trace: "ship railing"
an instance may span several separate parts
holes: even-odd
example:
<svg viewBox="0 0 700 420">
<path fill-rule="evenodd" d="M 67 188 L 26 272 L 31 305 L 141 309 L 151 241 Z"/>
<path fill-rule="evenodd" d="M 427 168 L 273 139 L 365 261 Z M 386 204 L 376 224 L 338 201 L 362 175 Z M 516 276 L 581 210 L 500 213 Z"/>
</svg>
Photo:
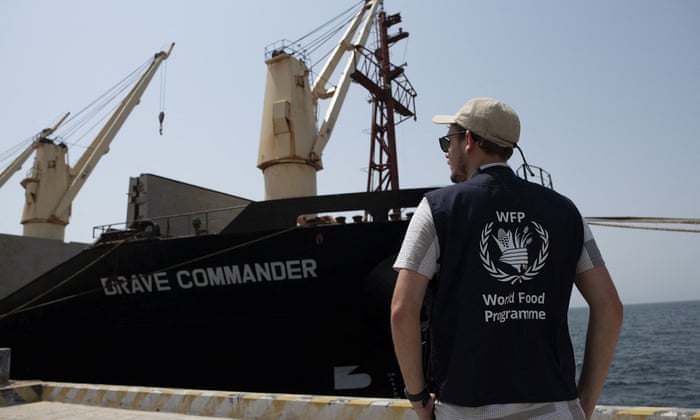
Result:
<svg viewBox="0 0 700 420">
<path fill-rule="evenodd" d="M 532 182 L 537 183 L 548 188 L 553 189 L 553 184 L 551 176 L 547 171 L 542 168 L 533 165 L 527 164 L 523 164 L 516 170 L 516 174 L 520 177 L 524 179 Z"/>
<path fill-rule="evenodd" d="M 248 205 L 247 204 L 206 210 L 188 212 L 152 217 L 145 217 L 123 222 L 117 222 L 93 227 L 93 239 L 115 237 L 112 239 L 121 239 L 134 236 L 145 237 L 153 236 L 166 237 L 191 236 L 212 233 L 218 233 Z"/>
<path fill-rule="evenodd" d="M 306 64 L 310 62 L 306 51 L 300 44 L 296 44 L 291 41 L 286 39 L 281 39 L 265 47 L 264 56 L 265 54 L 265 60 L 269 60 L 274 57 L 281 54 L 286 54 L 296 58 Z"/>
</svg>

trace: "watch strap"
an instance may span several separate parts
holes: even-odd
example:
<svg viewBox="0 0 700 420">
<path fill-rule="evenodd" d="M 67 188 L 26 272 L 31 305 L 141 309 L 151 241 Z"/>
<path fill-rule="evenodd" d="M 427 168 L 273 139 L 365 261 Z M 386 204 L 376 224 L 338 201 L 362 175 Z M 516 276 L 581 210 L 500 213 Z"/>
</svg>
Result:
<svg viewBox="0 0 700 420">
<path fill-rule="evenodd" d="M 421 402 L 423 407 L 426 407 L 430 397 L 430 395 L 428 390 L 426 386 L 420 393 L 414 394 L 409 393 L 405 387 L 404 392 L 406 399 L 412 402 Z"/>
</svg>

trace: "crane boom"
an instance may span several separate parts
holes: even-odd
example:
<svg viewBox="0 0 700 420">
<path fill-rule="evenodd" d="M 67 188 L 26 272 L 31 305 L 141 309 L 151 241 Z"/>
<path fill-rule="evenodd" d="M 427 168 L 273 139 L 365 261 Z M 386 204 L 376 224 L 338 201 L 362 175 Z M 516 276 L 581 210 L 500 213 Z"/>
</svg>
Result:
<svg viewBox="0 0 700 420">
<path fill-rule="evenodd" d="M 366 13 L 369 9 L 369 13 L 367 16 L 371 17 L 376 13 L 376 9 L 382 1 L 372 1 L 369 5 L 365 4 L 363 8 L 356 15 L 338 44 L 330 55 L 330 57 L 317 77 L 311 89 L 314 96 L 318 98 L 326 98 L 333 94 L 332 90 L 325 89 L 325 86 L 328 81 L 346 52 L 354 49 L 352 39 L 356 32 L 358 27 Z M 363 34 L 368 28 L 366 19 L 362 32 Z M 366 40 L 366 36 L 363 38 Z"/>
<path fill-rule="evenodd" d="M 100 160 L 109 150 L 110 144 L 136 105 L 162 62 L 168 58 L 174 46 L 173 42 L 166 51 L 161 51 L 155 54 L 152 62 L 91 143 L 72 169 L 67 163 L 67 147 L 63 144 L 56 144 L 45 137 L 34 143 L 36 151 L 34 165 L 27 176 L 21 183 L 25 190 L 25 205 L 22 218 L 25 236 L 63 240 L 65 227 L 69 222 L 72 202 Z"/>
<path fill-rule="evenodd" d="M 72 181 L 66 192 L 53 210 L 52 214 L 61 214 L 68 208 L 103 155 L 109 151 L 109 146 L 116 135 L 134 108 L 139 102 L 142 95 L 162 62 L 168 58 L 175 44 L 173 42 L 167 50 L 156 53 L 151 64 L 114 113 L 72 169 L 70 174 Z"/>
<path fill-rule="evenodd" d="M 311 157 L 319 160 L 323 150 L 328 142 L 338 116 L 347 93 L 351 80 L 350 75 L 356 64 L 354 59 L 348 60 L 342 72 L 338 86 L 330 103 L 323 121 L 314 140 Z M 355 47 L 350 42 L 363 15 L 358 14 L 353 24 L 348 30 L 344 37 L 334 51 L 334 56 L 338 54 L 338 59 L 332 62 L 333 66 L 329 70 L 329 75 L 337 65 L 340 58 L 345 51 L 352 51 L 354 55 Z M 360 31 L 356 44 L 364 46 L 370 33 L 372 19 L 375 15 L 378 7 L 383 1 L 374 1 L 364 9 L 370 9 Z M 327 80 L 326 70 L 325 68 L 318 79 L 317 84 Z M 318 87 L 314 85 L 314 90 Z"/>
</svg>

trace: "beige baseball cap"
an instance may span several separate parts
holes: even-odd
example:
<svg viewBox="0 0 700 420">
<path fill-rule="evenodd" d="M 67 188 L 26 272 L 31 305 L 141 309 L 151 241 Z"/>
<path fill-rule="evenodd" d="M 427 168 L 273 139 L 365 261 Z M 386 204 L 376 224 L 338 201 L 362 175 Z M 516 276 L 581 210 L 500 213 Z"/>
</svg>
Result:
<svg viewBox="0 0 700 420">
<path fill-rule="evenodd" d="M 432 118 L 433 122 L 439 124 L 456 124 L 500 146 L 513 148 L 518 143 L 520 132 L 520 121 L 516 112 L 508 105 L 496 99 L 485 97 L 480 97 L 469 100 L 455 115 L 437 115 Z"/>
</svg>

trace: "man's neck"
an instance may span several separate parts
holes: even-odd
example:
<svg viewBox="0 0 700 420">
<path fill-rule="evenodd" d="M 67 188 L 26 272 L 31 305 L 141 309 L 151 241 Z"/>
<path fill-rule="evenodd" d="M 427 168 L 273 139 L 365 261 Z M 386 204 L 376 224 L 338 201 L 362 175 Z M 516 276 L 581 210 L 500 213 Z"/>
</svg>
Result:
<svg viewBox="0 0 700 420">
<path fill-rule="evenodd" d="M 488 168 L 497 166 L 504 167 L 509 167 L 509 165 L 504 161 L 499 161 L 497 162 L 481 165 L 479 168 L 483 170 Z"/>
<path fill-rule="evenodd" d="M 479 159 L 475 162 L 474 169 L 470 171 L 469 175 L 467 179 L 471 178 L 478 169 L 483 169 L 494 166 L 508 166 L 507 161 L 501 159 L 490 155 L 485 155 L 483 158 Z"/>
</svg>

